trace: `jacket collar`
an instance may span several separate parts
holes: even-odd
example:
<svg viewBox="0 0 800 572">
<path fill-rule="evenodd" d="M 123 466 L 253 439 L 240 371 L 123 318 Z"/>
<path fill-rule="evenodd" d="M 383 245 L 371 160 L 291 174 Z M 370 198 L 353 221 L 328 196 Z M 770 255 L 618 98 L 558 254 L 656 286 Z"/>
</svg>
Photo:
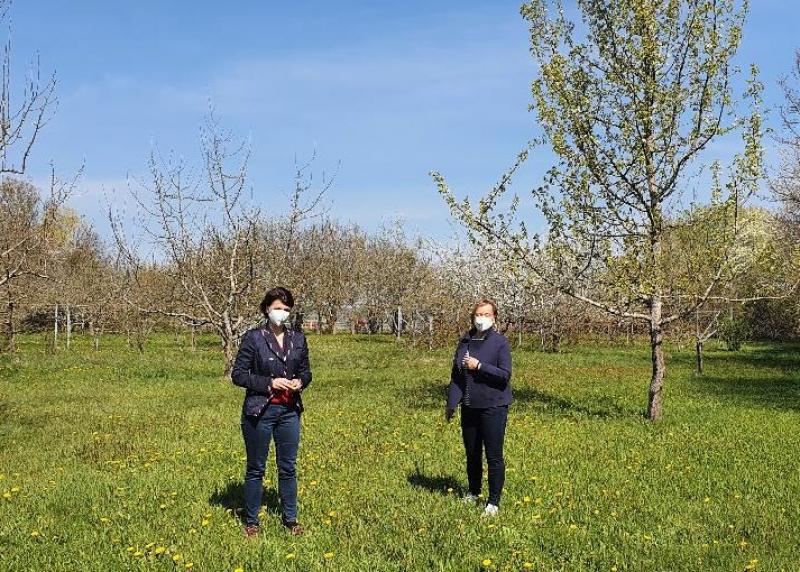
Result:
<svg viewBox="0 0 800 572">
<path fill-rule="evenodd" d="M 477 330 L 473 327 L 466 332 L 460 339 L 460 342 L 466 342 L 477 339 L 479 338 L 476 338 Z M 483 340 L 487 340 L 491 337 L 497 333 L 494 326 L 490 328 Z"/>
<path fill-rule="evenodd" d="M 293 330 L 285 327 L 283 345 L 284 351 L 281 351 L 277 344 L 277 340 L 273 332 L 266 325 L 261 328 L 261 335 L 265 342 L 268 349 L 279 359 L 285 363 L 290 356 L 294 345 L 294 339 Z"/>
</svg>

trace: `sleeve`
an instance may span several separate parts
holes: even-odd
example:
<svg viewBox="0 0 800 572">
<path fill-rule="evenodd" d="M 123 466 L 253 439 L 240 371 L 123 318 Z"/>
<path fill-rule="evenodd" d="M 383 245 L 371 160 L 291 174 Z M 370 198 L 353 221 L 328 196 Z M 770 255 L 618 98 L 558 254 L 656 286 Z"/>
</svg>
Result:
<svg viewBox="0 0 800 572">
<path fill-rule="evenodd" d="M 507 340 L 503 337 L 501 345 L 498 350 L 497 365 L 485 362 L 481 362 L 480 370 L 480 374 L 492 382 L 503 386 L 507 384 L 511 377 L 512 369 L 512 364 L 510 346 Z"/>
<path fill-rule="evenodd" d="M 457 358 L 458 350 L 456 350 L 456 356 L 454 356 L 451 372 L 451 378 L 448 390 L 446 407 L 449 409 L 455 409 L 457 405 L 461 402 L 463 397 L 462 380 L 462 374 L 456 362 Z"/>
<path fill-rule="evenodd" d="M 252 367 L 257 354 L 254 341 L 252 338 L 254 332 L 250 331 L 244 336 L 237 354 L 231 374 L 232 382 L 236 385 L 263 394 L 269 395 L 271 392 L 272 377 L 259 375 L 252 373 Z"/>
<path fill-rule="evenodd" d="M 301 380 L 302 384 L 302 388 L 301 391 L 305 389 L 312 381 L 312 374 L 310 364 L 307 338 L 303 335 L 302 342 L 302 346 L 300 352 L 299 365 L 295 374 L 297 378 Z"/>
</svg>

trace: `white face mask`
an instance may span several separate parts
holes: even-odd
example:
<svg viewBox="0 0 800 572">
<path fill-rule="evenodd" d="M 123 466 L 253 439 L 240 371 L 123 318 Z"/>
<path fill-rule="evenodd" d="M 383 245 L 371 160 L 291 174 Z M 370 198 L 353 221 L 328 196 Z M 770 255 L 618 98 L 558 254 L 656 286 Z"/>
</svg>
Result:
<svg viewBox="0 0 800 572">
<path fill-rule="evenodd" d="M 476 327 L 478 331 L 483 332 L 489 330 L 493 326 L 494 322 L 492 318 L 484 316 L 479 316 L 474 318 L 474 322 Z"/>
<path fill-rule="evenodd" d="M 281 326 L 287 320 L 289 316 L 289 312 L 285 310 L 281 309 L 271 309 L 268 313 L 268 317 L 271 323 L 277 326 Z"/>
</svg>

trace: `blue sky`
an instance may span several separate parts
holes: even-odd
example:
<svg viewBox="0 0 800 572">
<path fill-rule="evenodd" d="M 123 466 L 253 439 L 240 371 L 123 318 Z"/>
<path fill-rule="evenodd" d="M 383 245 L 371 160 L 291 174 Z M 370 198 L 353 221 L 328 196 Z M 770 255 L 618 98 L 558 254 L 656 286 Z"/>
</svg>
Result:
<svg viewBox="0 0 800 572">
<path fill-rule="evenodd" d="M 519 14 L 519 1 L 459 1 L 307 2 L 240 1 L 229 3 L 195 1 L 15 0 L 11 14 L 15 69 L 19 70 L 38 53 L 43 72 L 57 72 L 59 107 L 37 146 L 29 175 L 35 181 L 45 180 L 50 161 L 66 176 L 85 161 L 85 176 L 75 205 L 104 230 L 102 189 L 114 199 L 113 189 L 124 190 L 126 176 L 144 174 L 146 156 L 155 143 L 162 150 L 174 150 L 193 162 L 197 156 L 199 127 L 211 99 L 221 122 L 252 141 L 251 181 L 257 201 L 279 214 L 291 185 L 294 157 L 306 158 L 316 149 L 315 175 L 342 165 L 329 197 L 333 215 L 373 229 L 392 217 L 403 216 L 412 230 L 443 237 L 453 232 L 447 212 L 427 174 L 430 169 L 441 170 L 459 192 L 477 194 L 492 185 L 534 131 L 534 118 L 527 110 L 533 65 L 527 52 L 527 29 Z M 800 3 L 786 0 L 753 0 L 739 61 L 759 63 L 768 104 L 780 103 L 777 79 L 790 70 L 794 52 L 800 46 L 795 23 L 800 20 Z M 534 182 L 549 157 L 536 155 L 525 168 L 519 188 Z"/>
</svg>

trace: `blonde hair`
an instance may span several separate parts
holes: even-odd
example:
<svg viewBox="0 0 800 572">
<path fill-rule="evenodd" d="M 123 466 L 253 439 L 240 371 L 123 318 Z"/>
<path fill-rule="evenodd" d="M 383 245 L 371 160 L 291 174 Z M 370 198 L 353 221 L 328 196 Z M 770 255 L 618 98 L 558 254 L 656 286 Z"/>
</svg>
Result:
<svg viewBox="0 0 800 572">
<path fill-rule="evenodd" d="M 496 302 L 490 299 L 486 298 L 482 298 L 477 301 L 473 307 L 471 315 L 472 315 L 473 319 L 478 308 L 482 306 L 487 305 L 491 306 L 494 314 L 495 320 L 497 320 L 498 314 L 498 310 Z"/>
</svg>

